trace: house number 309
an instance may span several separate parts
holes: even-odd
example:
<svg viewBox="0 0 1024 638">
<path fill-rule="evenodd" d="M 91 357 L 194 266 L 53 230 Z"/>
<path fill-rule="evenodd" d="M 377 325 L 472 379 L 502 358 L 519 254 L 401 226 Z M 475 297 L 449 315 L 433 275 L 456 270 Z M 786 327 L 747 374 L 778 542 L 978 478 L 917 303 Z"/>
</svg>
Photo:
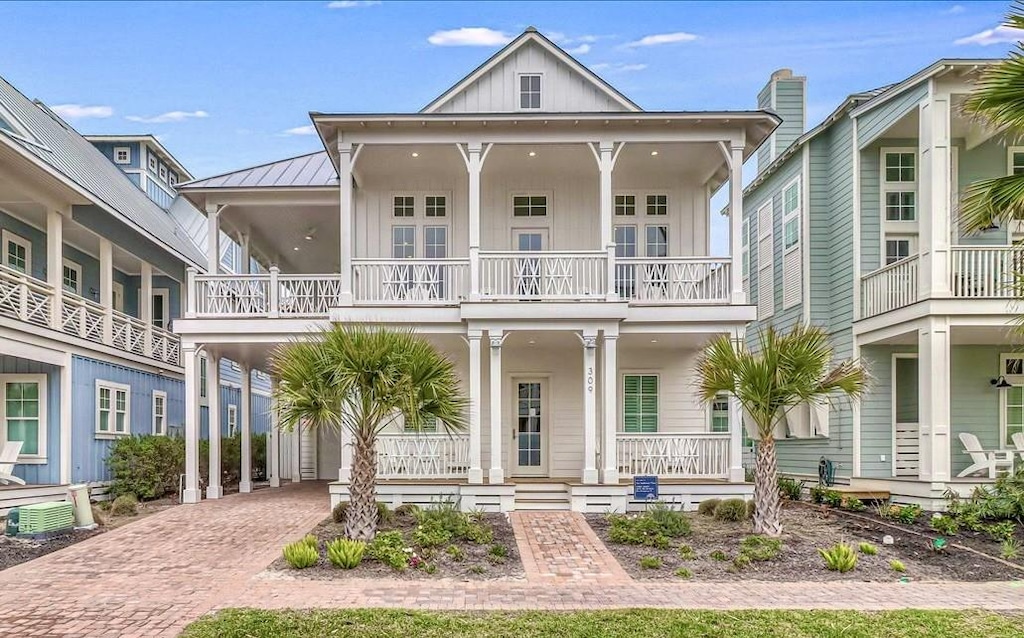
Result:
<svg viewBox="0 0 1024 638">
<path fill-rule="evenodd" d="M 594 370 L 591 366 L 587 370 L 586 384 L 587 386 L 587 392 L 594 392 Z"/>
</svg>

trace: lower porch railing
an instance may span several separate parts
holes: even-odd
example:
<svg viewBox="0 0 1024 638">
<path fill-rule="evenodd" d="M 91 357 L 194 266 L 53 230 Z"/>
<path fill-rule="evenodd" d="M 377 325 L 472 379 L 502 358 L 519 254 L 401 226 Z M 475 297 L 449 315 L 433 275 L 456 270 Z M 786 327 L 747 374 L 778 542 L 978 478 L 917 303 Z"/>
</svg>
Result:
<svg viewBox="0 0 1024 638">
<path fill-rule="evenodd" d="M 378 436 L 376 445 L 377 465 L 377 476 L 382 479 L 395 478 L 443 479 L 450 478 L 466 478 L 469 468 L 469 436 L 465 434 L 427 433 L 410 433 L 408 434 L 386 434 Z"/>
<path fill-rule="evenodd" d="M 693 434 L 671 433 L 648 433 L 644 434 L 618 433 L 616 443 L 617 462 L 620 475 L 627 478 L 636 475 L 656 475 L 663 478 L 712 478 L 727 479 L 729 475 L 729 457 L 730 435 L 726 433 L 707 433 Z"/>
</svg>

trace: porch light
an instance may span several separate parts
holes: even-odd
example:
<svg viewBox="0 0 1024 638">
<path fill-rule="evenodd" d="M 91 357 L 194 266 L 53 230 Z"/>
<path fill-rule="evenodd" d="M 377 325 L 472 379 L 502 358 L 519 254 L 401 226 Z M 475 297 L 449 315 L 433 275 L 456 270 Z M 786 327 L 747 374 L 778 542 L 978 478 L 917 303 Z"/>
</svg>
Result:
<svg viewBox="0 0 1024 638">
<path fill-rule="evenodd" d="M 411 157 L 416 158 L 420 157 L 418 152 L 412 152 L 411 155 Z"/>
<path fill-rule="evenodd" d="M 990 384 L 994 386 L 998 389 L 1003 389 L 1012 387 L 1010 383 L 1006 380 L 1005 376 L 1000 375 L 997 379 L 991 379 Z"/>
<path fill-rule="evenodd" d="M 536 152 L 534 151 L 529 151 L 528 156 L 530 157 L 534 157 L 536 156 Z"/>
<path fill-rule="evenodd" d="M 651 338 L 650 343 L 654 344 L 658 343 L 658 340 L 656 339 L 652 339 Z"/>
</svg>

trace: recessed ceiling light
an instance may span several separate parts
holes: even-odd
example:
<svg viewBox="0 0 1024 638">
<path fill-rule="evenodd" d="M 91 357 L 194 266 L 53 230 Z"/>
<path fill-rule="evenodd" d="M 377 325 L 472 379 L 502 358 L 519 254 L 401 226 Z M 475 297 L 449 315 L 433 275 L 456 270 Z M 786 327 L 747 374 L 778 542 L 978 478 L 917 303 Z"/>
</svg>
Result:
<svg viewBox="0 0 1024 638">
<path fill-rule="evenodd" d="M 417 152 L 412 152 L 411 155 L 413 158 L 417 158 L 419 157 L 419 153 Z"/>
<path fill-rule="evenodd" d="M 300 250 L 299 246 L 294 246 L 293 249 L 293 251 L 298 251 Z"/>
<path fill-rule="evenodd" d="M 652 155 L 650 156 L 656 156 L 660 153 L 656 150 L 652 150 L 650 154 Z"/>
<path fill-rule="evenodd" d="M 658 340 L 656 339 L 652 339 L 651 338 L 650 343 L 658 343 Z"/>
<path fill-rule="evenodd" d="M 534 151 L 529 151 L 528 156 L 530 157 L 534 157 L 536 156 L 536 152 Z"/>
<path fill-rule="evenodd" d="M 531 340 L 528 341 L 529 346 L 530 345 L 535 345 L 536 341 L 531 339 Z"/>
</svg>

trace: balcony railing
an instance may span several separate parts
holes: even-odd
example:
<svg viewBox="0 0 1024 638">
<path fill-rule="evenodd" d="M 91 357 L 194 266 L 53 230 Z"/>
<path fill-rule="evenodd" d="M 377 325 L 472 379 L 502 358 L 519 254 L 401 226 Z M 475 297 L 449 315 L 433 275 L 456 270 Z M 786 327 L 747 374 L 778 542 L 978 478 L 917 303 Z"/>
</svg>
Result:
<svg viewBox="0 0 1024 638">
<path fill-rule="evenodd" d="M 62 292 L 60 308 L 55 308 L 56 297 L 50 284 L 0 265 L 0 314 L 42 327 L 53 328 L 51 320 L 59 312 L 59 330 L 82 339 L 174 365 L 179 365 L 180 339 L 174 334 L 113 309 L 107 308 L 66 291 Z"/>
<path fill-rule="evenodd" d="M 1024 246 L 994 246 L 990 247 L 974 246 L 953 246 L 950 253 L 950 286 L 953 297 L 970 298 L 988 298 L 1003 299 L 1020 297 L 1020 289 L 1016 282 L 1016 278 L 1024 275 Z"/>
<path fill-rule="evenodd" d="M 469 275 L 470 261 L 463 259 L 355 259 L 353 263 L 353 294 L 355 303 L 365 303 L 377 305 L 453 305 L 468 299 L 470 286 Z"/>
<path fill-rule="evenodd" d="M 621 298 L 639 302 L 704 303 L 728 303 L 730 295 L 730 274 L 731 260 L 708 258 L 673 258 L 616 258 L 615 263 L 615 288 Z"/>
<path fill-rule="evenodd" d="M 469 469 L 469 436 L 464 434 L 429 433 L 411 433 L 407 434 L 384 434 L 377 438 L 376 446 L 378 478 L 404 478 L 433 479 L 466 477 Z"/>
<path fill-rule="evenodd" d="M 626 477 L 637 475 L 655 475 L 667 478 L 708 478 L 727 479 L 729 475 L 729 459 L 730 433 L 677 434 L 673 433 L 655 433 L 637 434 L 619 432 L 616 439 L 617 465 L 621 476 Z"/>
<path fill-rule="evenodd" d="M 866 318 L 910 305 L 918 301 L 919 269 L 919 257 L 915 255 L 888 265 L 863 276 L 861 280 L 861 316 Z"/>
<path fill-rule="evenodd" d="M 480 252 L 480 293 L 482 299 L 509 300 L 602 300 L 607 297 L 607 253 L 602 251 L 542 252 Z"/>
</svg>

